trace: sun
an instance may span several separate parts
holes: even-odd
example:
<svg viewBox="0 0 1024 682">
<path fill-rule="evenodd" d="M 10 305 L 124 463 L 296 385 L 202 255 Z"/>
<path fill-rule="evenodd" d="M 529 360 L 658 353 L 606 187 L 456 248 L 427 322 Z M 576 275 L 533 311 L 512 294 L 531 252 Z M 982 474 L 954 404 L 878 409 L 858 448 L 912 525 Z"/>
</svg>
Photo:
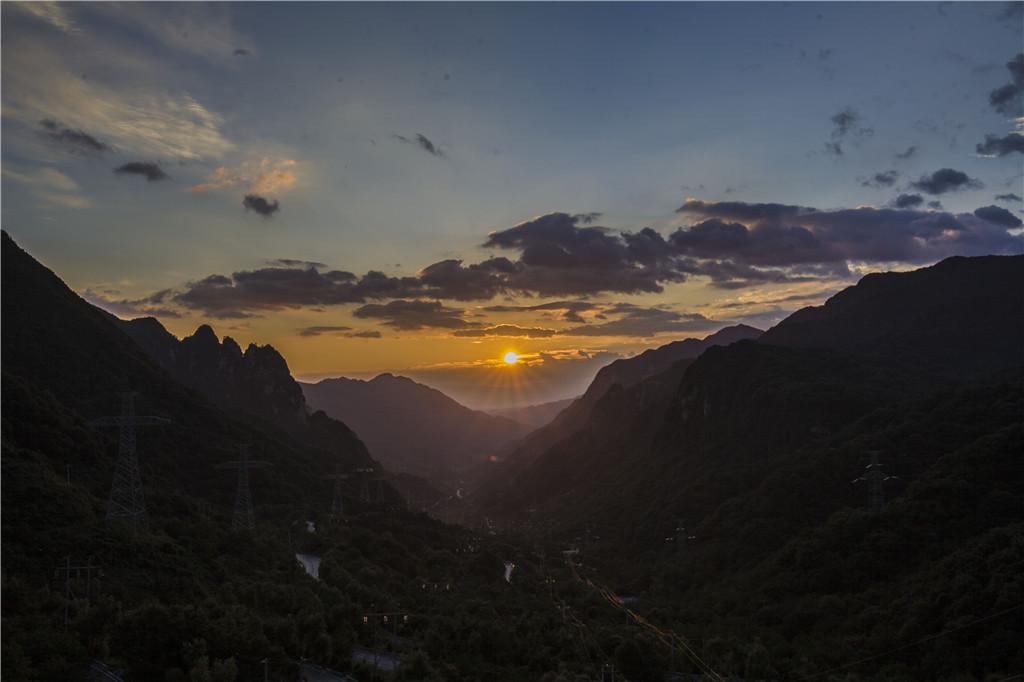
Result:
<svg viewBox="0 0 1024 682">
<path fill-rule="evenodd" d="M 503 356 L 503 360 L 506 364 L 511 365 L 517 364 L 519 361 L 519 356 L 516 352 L 509 351 Z"/>
</svg>

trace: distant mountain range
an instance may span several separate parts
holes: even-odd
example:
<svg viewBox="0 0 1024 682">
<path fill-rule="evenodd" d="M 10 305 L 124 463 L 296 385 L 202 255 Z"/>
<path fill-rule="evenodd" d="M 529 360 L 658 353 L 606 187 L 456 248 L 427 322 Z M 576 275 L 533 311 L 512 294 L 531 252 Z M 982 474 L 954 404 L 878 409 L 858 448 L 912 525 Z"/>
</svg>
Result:
<svg viewBox="0 0 1024 682">
<path fill-rule="evenodd" d="M 539 404 L 519 407 L 488 409 L 488 413 L 493 415 L 507 418 L 537 428 L 545 425 L 552 421 L 561 412 L 578 398 L 567 398 Z"/>
<path fill-rule="evenodd" d="M 450 479 L 478 467 L 504 447 L 528 433 L 532 427 L 512 420 L 469 409 L 437 390 L 401 376 L 382 374 L 368 381 L 345 378 L 326 379 L 314 384 L 302 383 L 301 387 L 310 406 L 349 424 L 365 441 L 373 454 L 390 469 L 439 479 Z"/>
</svg>

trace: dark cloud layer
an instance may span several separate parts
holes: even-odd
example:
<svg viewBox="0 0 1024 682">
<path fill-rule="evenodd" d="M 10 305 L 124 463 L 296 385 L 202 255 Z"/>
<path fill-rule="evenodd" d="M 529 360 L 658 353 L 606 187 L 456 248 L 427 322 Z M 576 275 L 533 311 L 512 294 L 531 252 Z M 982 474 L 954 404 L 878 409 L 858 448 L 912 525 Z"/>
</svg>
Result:
<svg viewBox="0 0 1024 682">
<path fill-rule="evenodd" d="M 80 129 L 71 129 L 52 119 L 44 119 L 39 122 L 40 129 L 40 135 L 49 140 L 60 145 L 69 152 L 87 155 L 95 155 L 109 151 L 110 147 L 93 136 Z"/>
<path fill-rule="evenodd" d="M 623 303 L 612 307 L 609 312 L 613 314 L 618 314 L 618 318 L 604 323 L 578 326 L 563 331 L 560 335 L 571 336 L 609 336 L 632 337 L 650 337 L 660 333 L 674 332 L 709 331 L 723 324 L 698 313 L 682 313 L 658 307 L 643 307 Z"/>
<path fill-rule="evenodd" d="M 900 176 L 899 172 L 894 170 L 890 170 L 876 173 L 871 177 L 861 181 L 861 185 L 866 187 L 881 188 L 885 188 L 893 186 L 898 180 Z"/>
<path fill-rule="evenodd" d="M 1024 115 L 1024 53 L 1019 53 L 1005 64 L 1011 75 L 1011 82 L 991 91 L 989 98 L 990 104 L 994 110 L 1002 114 L 1016 118 Z"/>
<path fill-rule="evenodd" d="M 265 217 L 270 217 L 281 209 L 278 200 L 271 201 L 261 196 L 252 194 L 248 194 L 244 196 L 242 204 L 247 210 L 251 210 Z"/>
<path fill-rule="evenodd" d="M 1009 228 L 1014 228 L 1022 226 L 1022 221 L 1006 209 L 993 205 L 981 207 L 974 211 L 974 215 L 989 222 Z"/>
<path fill-rule="evenodd" d="M 394 134 L 392 137 L 404 143 L 416 145 L 433 156 L 444 157 L 444 154 L 432 141 L 422 134 L 417 133 L 413 139 L 399 134 Z"/>
<path fill-rule="evenodd" d="M 901 194 L 896 197 L 893 203 L 895 207 L 900 209 L 913 208 L 920 206 L 924 201 L 923 197 L 918 194 Z"/>
<path fill-rule="evenodd" d="M 606 291 L 623 293 L 662 292 L 664 283 L 683 281 L 687 275 L 675 267 L 662 237 L 650 228 L 636 233 L 615 233 L 605 228 L 593 226 L 580 227 L 580 218 L 563 213 L 551 213 L 489 235 L 483 247 L 520 251 L 519 258 L 502 275 L 507 290 L 533 293 L 544 296 L 585 295 Z"/>
<path fill-rule="evenodd" d="M 488 325 L 467 323 L 461 310 L 445 309 L 437 300 L 490 300 L 497 296 L 583 297 L 611 293 L 629 294 L 661 292 L 665 284 L 697 277 L 707 278 L 715 288 L 733 289 L 771 283 L 845 279 L 850 276 L 848 261 L 925 263 L 956 254 L 1019 253 L 1022 239 L 1009 233 L 993 212 L 958 214 L 918 210 L 920 195 L 906 194 L 897 199 L 898 207 L 825 210 L 786 204 L 688 200 L 678 212 L 697 221 L 665 236 L 650 228 L 624 233 L 593 225 L 581 226 L 579 217 L 562 213 L 548 214 L 489 235 L 484 246 L 511 252 L 473 264 L 450 258 L 427 266 L 414 276 L 392 276 L 373 270 L 361 276 L 296 259 L 279 259 L 262 268 L 211 276 L 189 283 L 173 295 L 173 304 L 215 317 L 239 317 L 270 310 L 362 304 L 362 316 L 393 320 L 392 327 L 421 315 L 419 325 L 456 329 L 482 328 Z M 484 312 L 547 312 L 581 325 L 584 311 L 600 312 L 587 300 L 558 300 L 539 304 L 491 305 Z M 394 308 L 372 302 L 399 299 Z M 945 179 L 941 173 L 926 180 L 941 184 Z"/>
<path fill-rule="evenodd" d="M 970 178 L 966 173 L 950 168 L 943 168 L 928 175 L 923 176 L 917 181 L 910 184 L 913 188 L 926 193 L 936 195 L 966 189 L 977 189 L 983 186 L 981 182 L 976 179 Z"/>
<path fill-rule="evenodd" d="M 570 322 L 584 322 L 579 313 L 598 309 L 597 305 L 587 301 L 555 301 L 542 304 L 522 306 L 518 305 L 496 305 L 486 307 L 482 310 L 489 312 L 545 312 L 549 311 L 560 312 L 563 320 Z"/>
<path fill-rule="evenodd" d="M 383 304 L 367 304 L 356 309 L 353 313 L 356 318 L 380 320 L 384 324 L 398 330 L 417 330 L 426 328 L 459 329 L 482 326 L 463 319 L 464 311 L 444 306 L 438 301 L 406 300 L 399 299 Z"/>
<path fill-rule="evenodd" d="M 1016 133 L 1010 133 L 1002 137 L 990 134 L 985 136 L 984 141 L 976 145 L 976 150 L 978 154 L 985 156 L 992 156 L 1003 157 L 1013 153 L 1020 153 L 1024 154 L 1024 134 Z"/>
<path fill-rule="evenodd" d="M 298 336 L 311 337 L 327 334 L 336 334 L 341 332 L 350 331 L 352 327 L 344 326 L 310 326 L 297 330 Z"/>
<path fill-rule="evenodd" d="M 994 196 L 994 200 L 997 201 L 1007 203 L 1020 203 L 1024 202 L 1024 198 L 1017 194 L 1013 193 L 1007 193 L 1005 194 L 999 194 Z"/>
<path fill-rule="evenodd" d="M 149 162 L 128 162 L 114 169 L 115 174 L 139 175 L 146 178 L 147 182 L 153 182 L 167 179 L 169 177 L 157 163 Z"/>
</svg>

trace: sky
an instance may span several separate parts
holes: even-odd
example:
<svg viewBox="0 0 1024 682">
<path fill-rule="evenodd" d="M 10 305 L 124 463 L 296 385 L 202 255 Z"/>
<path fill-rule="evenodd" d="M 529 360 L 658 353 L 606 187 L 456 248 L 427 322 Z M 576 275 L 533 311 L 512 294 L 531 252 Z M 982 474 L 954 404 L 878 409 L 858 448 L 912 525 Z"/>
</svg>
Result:
<svg viewBox="0 0 1024 682">
<path fill-rule="evenodd" d="M 2 9 L 2 220 L 4 229 L 88 300 L 124 318 L 153 315 L 179 337 L 205 323 L 243 343 L 273 344 L 299 379 L 397 372 L 422 380 L 475 407 L 500 407 L 575 396 L 610 359 L 740 322 L 766 329 L 797 308 L 820 303 L 867 272 L 921 267 L 952 255 L 1024 253 L 1020 224 L 1024 143 L 1024 3 L 347 3 L 4 3 Z M 514 366 L 501 361 L 510 350 L 521 358 Z"/>
</svg>

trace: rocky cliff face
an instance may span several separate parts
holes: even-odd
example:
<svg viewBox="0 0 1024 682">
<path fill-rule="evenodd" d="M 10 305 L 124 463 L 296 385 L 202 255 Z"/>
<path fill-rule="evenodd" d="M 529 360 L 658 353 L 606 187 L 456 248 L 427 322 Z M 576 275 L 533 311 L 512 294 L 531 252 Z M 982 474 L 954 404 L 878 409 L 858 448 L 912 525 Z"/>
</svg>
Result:
<svg viewBox="0 0 1024 682">
<path fill-rule="evenodd" d="M 245 351 L 229 336 L 220 341 L 210 325 L 202 325 L 190 336 L 179 341 L 151 317 L 119 323 L 123 329 L 160 365 L 178 381 L 202 393 L 213 402 L 226 409 L 242 412 L 268 419 L 285 428 L 299 427 L 307 422 L 306 404 L 301 389 L 292 377 L 285 359 L 271 346 L 249 345 Z"/>
</svg>

